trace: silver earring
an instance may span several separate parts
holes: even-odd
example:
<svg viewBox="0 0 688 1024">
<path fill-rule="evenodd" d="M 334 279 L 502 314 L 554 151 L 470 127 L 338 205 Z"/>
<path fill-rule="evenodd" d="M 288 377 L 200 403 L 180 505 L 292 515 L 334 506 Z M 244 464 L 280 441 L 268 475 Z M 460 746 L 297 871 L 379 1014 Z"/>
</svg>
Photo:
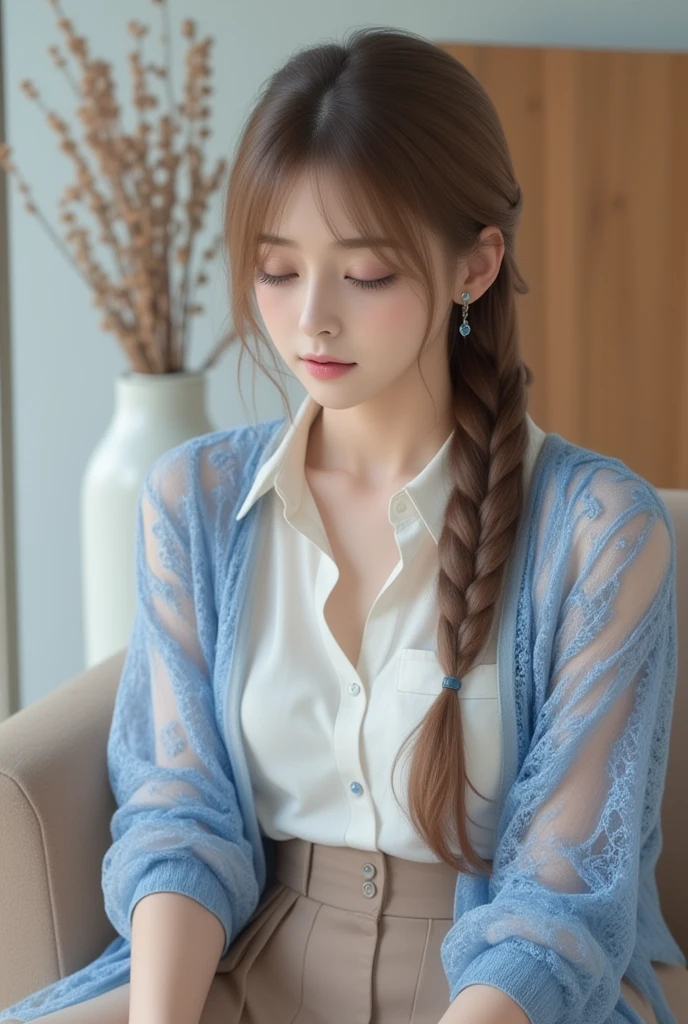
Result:
<svg viewBox="0 0 688 1024">
<path fill-rule="evenodd" d="M 471 332 L 471 326 L 467 323 L 468 311 L 468 305 L 470 298 L 470 293 L 464 291 L 461 296 L 463 305 L 463 321 L 459 328 L 461 335 L 465 337 Z"/>
</svg>

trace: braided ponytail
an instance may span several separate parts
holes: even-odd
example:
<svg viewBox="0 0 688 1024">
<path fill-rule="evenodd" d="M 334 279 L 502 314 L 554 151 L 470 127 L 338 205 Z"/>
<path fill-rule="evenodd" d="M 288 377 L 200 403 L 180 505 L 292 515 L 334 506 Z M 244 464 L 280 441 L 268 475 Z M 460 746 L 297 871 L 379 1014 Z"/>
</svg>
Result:
<svg viewBox="0 0 688 1024">
<path fill-rule="evenodd" d="M 533 374 L 517 357 L 512 333 L 515 328 L 511 258 L 507 252 L 494 283 L 472 308 L 472 332 L 464 339 L 459 333 L 461 306 L 453 307 L 449 326 L 451 371 L 457 424 L 450 444 L 449 461 L 456 484 L 447 504 L 444 526 L 438 542 L 438 657 L 447 674 L 459 678 L 470 669 L 487 641 L 509 554 L 512 549 L 523 500 L 522 466 L 527 443 L 527 390 Z M 420 724 L 408 782 L 408 802 L 411 819 L 424 840 L 440 859 L 462 871 L 489 872 L 489 865 L 474 851 L 466 830 L 465 790 L 455 782 L 462 778 L 477 793 L 466 773 L 459 700 L 454 689 L 444 688 Z M 448 841 L 456 839 L 464 859 L 452 852 Z"/>
</svg>

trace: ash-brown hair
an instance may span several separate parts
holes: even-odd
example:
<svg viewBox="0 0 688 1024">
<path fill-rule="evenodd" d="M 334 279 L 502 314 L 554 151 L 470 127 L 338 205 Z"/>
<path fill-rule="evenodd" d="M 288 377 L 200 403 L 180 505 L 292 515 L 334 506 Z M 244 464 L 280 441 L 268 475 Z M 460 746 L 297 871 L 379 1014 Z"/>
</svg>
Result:
<svg viewBox="0 0 688 1024">
<path fill-rule="evenodd" d="M 230 297 L 237 337 L 262 371 L 268 371 L 246 342 L 251 334 L 273 351 L 259 324 L 254 292 L 260 233 L 274 231 L 295 178 L 305 170 L 312 175 L 321 215 L 336 237 L 317 185 L 323 173 L 336 181 L 345 210 L 362 235 L 390 237 L 401 250 L 398 269 L 424 284 L 430 307 L 424 347 L 434 318 L 436 290 L 423 231 L 435 232 L 449 262 L 474 251 L 481 229 L 492 224 L 500 229 L 506 244 L 498 275 L 486 292 L 470 305 L 470 336 L 460 336 L 461 306 L 455 302 L 450 315 L 447 344 L 456 422 L 448 457 L 455 481 L 438 544 L 438 657 L 446 674 L 460 678 L 473 666 L 487 640 L 508 557 L 512 549 L 523 500 L 522 465 L 527 442 L 527 389 L 534 378 L 520 357 L 515 295 L 528 290 L 515 262 L 514 237 L 523 202 L 495 106 L 474 76 L 456 59 L 427 40 L 401 29 L 366 28 L 351 30 L 342 43 L 327 43 L 300 50 L 269 78 L 244 127 L 231 169 L 226 199 L 225 240 L 231 264 Z M 444 688 L 406 742 L 420 729 L 408 777 L 408 804 L 413 826 L 438 858 L 462 872 L 491 874 L 491 867 L 473 849 L 466 830 L 465 786 L 467 781 L 459 700 L 456 691 Z M 375 250 L 377 256 L 390 265 L 389 254 Z"/>
</svg>

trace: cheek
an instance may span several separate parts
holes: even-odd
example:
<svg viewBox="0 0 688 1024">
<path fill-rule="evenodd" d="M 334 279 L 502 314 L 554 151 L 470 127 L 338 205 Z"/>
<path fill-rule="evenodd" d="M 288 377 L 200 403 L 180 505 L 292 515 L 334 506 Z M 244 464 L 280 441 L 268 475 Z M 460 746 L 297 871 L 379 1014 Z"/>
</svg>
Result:
<svg viewBox="0 0 688 1024">
<path fill-rule="evenodd" d="M 278 351 L 283 355 L 285 354 L 284 339 L 289 337 L 293 333 L 294 327 L 291 321 L 289 309 L 279 288 L 266 286 L 261 288 L 256 294 L 256 305 L 269 339 Z"/>
<path fill-rule="evenodd" d="M 390 294 L 386 299 L 371 303 L 370 307 L 366 313 L 366 324 L 378 337 L 393 336 L 397 341 L 406 336 L 415 337 L 423 323 L 423 310 L 417 298 L 408 292 L 399 290 L 398 294 L 394 295 Z"/>
<path fill-rule="evenodd" d="M 280 303 L 280 297 L 275 294 L 279 289 L 276 288 L 261 287 L 256 293 L 256 303 L 259 311 L 267 327 L 277 314 L 278 309 L 284 306 L 284 302 Z"/>
</svg>

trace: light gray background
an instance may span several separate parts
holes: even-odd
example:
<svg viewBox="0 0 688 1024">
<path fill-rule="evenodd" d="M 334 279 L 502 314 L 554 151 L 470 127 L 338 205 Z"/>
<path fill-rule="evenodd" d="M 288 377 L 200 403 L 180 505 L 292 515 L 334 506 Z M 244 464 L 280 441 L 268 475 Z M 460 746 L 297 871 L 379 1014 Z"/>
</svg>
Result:
<svg viewBox="0 0 688 1024">
<path fill-rule="evenodd" d="M 8 189 L 11 335 L 12 339 L 20 681 L 20 706 L 24 707 L 83 669 L 80 578 L 79 491 L 85 464 L 112 416 L 114 377 L 128 365 L 115 337 L 99 330 L 100 313 L 91 307 L 91 293 L 23 205 L 14 183 Z M 229 157 L 239 131 L 265 78 L 298 47 L 338 39 L 350 27 L 373 24 L 406 28 L 435 40 L 626 49 L 686 50 L 688 46 L 688 0 L 575 0 L 423 0 L 351 0 L 343 5 L 318 0 L 185 0 L 171 0 L 176 75 L 181 80 L 179 22 L 188 15 L 197 18 L 200 36 L 213 35 L 214 135 L 208 142 L 209 167 L 221 155 Z M 73 178 L 72 166 L 38 108 L 20 91 L 19 82 L 29 77 L 55 109 L 75 126 L 75 97 L 47 54 L 47 46 L 63 42 L 47 0 L 4 0 L 6 132 L 16 159 L 42 210 L 57 227 L 57 198 Z M 130 129 L 130 75 L 125 56 L 134 45 L 124 26 L 134 17 L 155 28 L 145 43 L 152 58 L 158 32 L 158 8 L 146 0 L 61 0 L 66 14 L 88 41 L 93 55 L 112 62 L 127 124 Z M 237 352 L 230 350 L 211 374 L 208 411 L 217 429 L 283 414 L 279 392 L 266 380 L 257 375 L 253 392 L 251 361 L 245 358 L 242 373 L 243 404 L 236 385 Z M 198 367 L 230 319 L 221 257 L 216 261 L 213 281 L 198 294 L 208 311 L 196 320 L 188 367 Z M 207 241 L 221 226 L 221 195 L 217 192 L 206 226 Z M 293 410 L 306 392 L 293 377 L 288 387 Z"/>
</svg>

